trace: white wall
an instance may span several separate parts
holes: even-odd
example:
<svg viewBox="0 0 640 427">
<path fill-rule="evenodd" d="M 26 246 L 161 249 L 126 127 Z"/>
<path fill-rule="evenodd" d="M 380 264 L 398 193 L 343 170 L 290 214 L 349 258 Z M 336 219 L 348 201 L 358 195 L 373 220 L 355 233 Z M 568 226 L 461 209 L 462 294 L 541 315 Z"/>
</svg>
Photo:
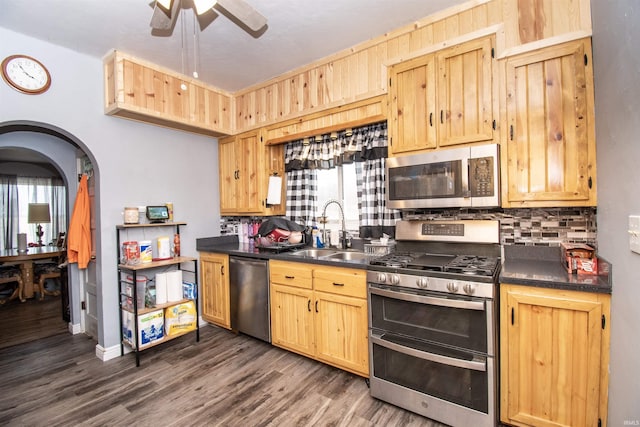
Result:
<svg viewBox="0 0 640 427">
<path fill-rule="evenodd" d="M 119 319 L 117 293 L 116 248 L 115 225 L 123 222 L 122 213 L 124 207 L 174 202 L 175 220 L 189 223 L 181 231 L 183 255 L 196 256 L 195 238 L 219 235 L 219 215 L 217 139 L 211 138 L 103 115 L 103 71 L 101 59 L 88 56 L 0 28 L 0 58 L 19 53 L 34 56 L 48 67 L 52 77 L 52 86 L 45 94 L 34 96 L 21 94 L 0 81 L 0 127 L 4 122 L 28 120 L 54 126 L 67 132 L 78 140 L 92 160 L 96 169 L 97 207 L 97 232 L 98 312 L 102 320 L 99 330 L 98 344 L 105 348 L 119 346 Z"/>
<path fill-rule="evenodd" d="M 627 231 L 629 214 L 640 214 L 640 145 L 638 141 L 640 133 L 640 58 L 639 54 L 640 38 L 640 3 L 636 0 L 592 0 L 593 44 L 595 87 L 598 185 L 598 242 L 599 254 L 613 264 L 613 289 L 612 298 L 609 407 L 609 426 L 640 425 L 640 255 L 630 252 Z"/>
</svg>

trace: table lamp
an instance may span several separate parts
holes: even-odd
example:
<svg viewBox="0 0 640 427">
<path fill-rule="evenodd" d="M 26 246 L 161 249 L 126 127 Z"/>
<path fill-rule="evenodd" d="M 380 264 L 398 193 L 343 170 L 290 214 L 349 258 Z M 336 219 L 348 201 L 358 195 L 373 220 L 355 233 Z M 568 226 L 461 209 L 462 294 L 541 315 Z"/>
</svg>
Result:
<svg viewBox="0 0 640 427">
<path fill-rule="evenodd" d="M 37 228 L 36 235 L 38 238 L 37 246 L 43 246 L 42 240 L 43 232 L 41 224 L 44 223 L 51 223 L 49 205 L 48 203 L 30 203 L 28 206 L 28 224 L 37 224 Z"/>
</svg>

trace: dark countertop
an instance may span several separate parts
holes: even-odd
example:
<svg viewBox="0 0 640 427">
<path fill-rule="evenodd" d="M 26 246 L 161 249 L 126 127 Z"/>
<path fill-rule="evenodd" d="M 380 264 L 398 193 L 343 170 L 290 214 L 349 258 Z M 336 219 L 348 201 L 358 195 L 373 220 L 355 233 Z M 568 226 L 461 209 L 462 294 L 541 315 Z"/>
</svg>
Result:
<svg viewBox="0 0 640 427">
<path fill-rule="evenodd" d="M 298 262 L 310 263 L 340 267 L 360 269 L 366 269 L 369 261 L 365 259 L 349 260 L 331 260 L 308 256 L 295 255 L 293 251 L 285 251 L 279 252 L 272 250 L 257 248 L 252 242 L 248 243 L 239 243 L 238 236 L 234 235 L 226 236 L 203 238 L 196 239 L 196 250 L 199 252 L 208 252 L 221 253 L 236 256 L 240 256 L 257 259 L 275 259 Z M 343 251 L 343 250 L 331 248 L 327 250 Z M 308 247 L 302 247 L 299 249 L 305 249 Z"/>
<path fill-rule="evenodd" d="M 569 290 L 602 293 L 612 293 L 611 274 L 611 265 L 606 260 L 598 258 L 600 275 L 569 274 L 560 261 L 561 255 L 559 247 L 505 246 L 503 262 L 499 279 L 500 283 Z"/>
</svg>

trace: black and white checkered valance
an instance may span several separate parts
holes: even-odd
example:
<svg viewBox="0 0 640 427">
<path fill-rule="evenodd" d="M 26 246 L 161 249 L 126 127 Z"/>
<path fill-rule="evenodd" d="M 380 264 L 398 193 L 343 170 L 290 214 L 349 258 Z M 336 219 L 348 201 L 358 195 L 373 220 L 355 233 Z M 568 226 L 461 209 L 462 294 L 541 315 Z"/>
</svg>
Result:
<svg viewBox="0 0 640 427">
<path fill-rule="evenodd" d="M 395 221 L 401 218 L 399 211 L 386 209 L 385 194 L 385 159 L 387 155 L 387 122 L 383 122 L 345 131 L 323 135 L 312 139 L 308 138 L 285 144 L 285 168 L 287 175 L 287 215 L 291 220 L 309 225 L 315 225 L 315 216 L 317 199 L 315 190 L 317 185 L 315 169 L 329 169 L 347 163 L 356 162 L 360 232 L 361 237 L 380 237 L 384 233 L 393 236 L 395 229 Z"/>
</svg>

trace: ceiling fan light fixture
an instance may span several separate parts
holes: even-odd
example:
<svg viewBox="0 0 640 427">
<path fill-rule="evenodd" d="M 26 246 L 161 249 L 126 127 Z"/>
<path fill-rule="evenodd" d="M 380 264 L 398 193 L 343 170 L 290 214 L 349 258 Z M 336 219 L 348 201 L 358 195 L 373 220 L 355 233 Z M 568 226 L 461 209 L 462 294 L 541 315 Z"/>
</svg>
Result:
<svg viewBox="0 0 640 427">
<path fill-rule="evenodd" d="M 217 0 L 193 0 L 193 1 L 197 15 L 200 15 L 206 12 L 212 8 L 217 2 Z"/>
</svg>

